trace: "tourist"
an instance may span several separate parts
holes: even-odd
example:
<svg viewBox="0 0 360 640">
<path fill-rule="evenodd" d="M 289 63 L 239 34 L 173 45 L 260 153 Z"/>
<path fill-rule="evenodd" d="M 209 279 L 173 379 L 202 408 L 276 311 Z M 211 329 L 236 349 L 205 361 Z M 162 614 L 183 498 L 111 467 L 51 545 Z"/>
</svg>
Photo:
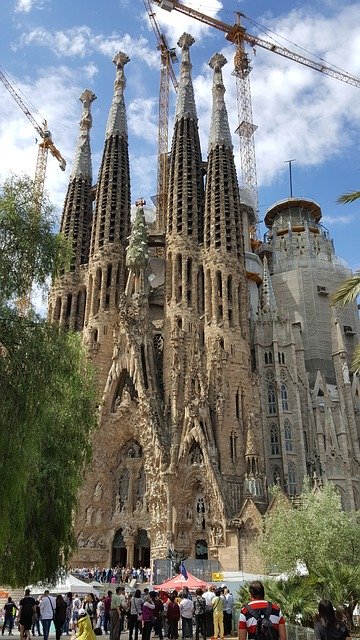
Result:
<svg viewBox="0 0 360 640">
<path fill-rule="evenodd" d="M 111 602 L 112 592 L 110 589 L 107 593 L 107 595 L 104 600 L 104 632 L 107 636 L 108 630 L 110 626 L 110 616 Z"/>
<path fill-rule="evenodd" d="M 155 617 L 154 615 L 155 605 L 150 595 L 144 600 L 142 611 L 143 627 L 142 636 L 142 640 L 150 640 L 150 637 Z"/>
<path fill-rule="evenodd" d="M 33 616 L 32 635 L 35 636 L 35 629 L 37 632 L 38 637 L 39 636 L 43 636 L 42 635 L 40 628 L 40 616 L 41 618 L 40 609 L 40 601 L 36 599 L 35 605 L 36 603 L 36 614 L 33 614 Z"/>
<path fill-rule="evenodd" d="M 234 598 L 227 587 L 224 585 L 224 596 L 225 600 L 224 611 L 224 636 L 232 636 L 232 621 L 234 602 Z"/>
<path fill-rule="evenodd" d="M 95 627 L 97 618 L 96 615 L 96 602 L 94 594 L 90 593 L 88 594 L 87 594 L 83 603 L 83 607 L 88 615 L 90 619 L 92 627 L 93 628 Z"/>
<path fill-rule="evenodd" d="M 186 594 L 182 593 L 183 597 L 182 597 L 179 605 L 182 624 L 182 638 L 188 637 L 192 639 L 193 637 L 193 605 L 192 601 L 188 598 Z"/>
<path fill-rule="evenodd" d="M 351 640 L 350 633 L 347 627 L 344 623 L 343 619 L 340 620 L 336 615 L 332 602 L 329 600 L 321 600 L 318 605 L 319 619 L 314 626 L 315 640 Z"/>
<path fill-rule="evenodd" d="M 111 597 L 110 618 L 110 640 L 119 640 L 120 632 L 121 607 L 122 600 L 120 596 L 120 592 L 121 588 L 117 587 L 114 595 L 113 593 Z"/>
<path fill-rule="evenodd" d="M 65 624 L 66 617 L 67 605 L 62 595 L 58 594 L 56 597 L 55 605 L 54 622 L 56 636 L 56 640 L 60 640 L 62 629 Z"/>
<path fill-rule="evenodd" d="M 69 635 L 70 626 L 72 615 L 72 610 L 73 608 L 72 603 L 73 599 L 72 594 L 71 592 L 68 592 L 66 596 L 65 601 L 67 607 L 66 612 L 66 617 L 64 626 L 63 631 L 64 634 Z"/>
<path fill-rule="evenodd" d="M 153 597 L 155 608 L 154 635 L 159 637 L 159 640 L 163 640 L 163 623 L 164 605 L 157 592 L 155 592 Z"/>
<path fill-rule="evenodd" d="M 75 594 L 72 603 L 72 620 L 73 630 L 76 625 L 78 619 L 79 611 L 81 608 L 81 601 L 78 595 L 79 594 Z"/>
<path fill-rule="evenodd" d="M 178 640 L 178 624 L 180 617 L 180 610 L 179 606 L 176 601 L 177 592 L 172 592 L 174 593 L 170 594 L 169 601 L 167 607 L 167 619 L 169 627 L 168 634 L 169 640 Z"/>
<path fill-rule="evenodd" d="M 19 613 L 20 635 L 20 640 L 24 640 L 25 636 L 26 636 L 28 640 L 32 640 L 31 627 L 32 629 L 33 616 L 36 612 L 36 602 L 34 598 L 30 595 L 30 589 L 25 589 L 24 597 L 20 600 L 19 607 Z"/>
<path fill-rule="evenodd" d="M 133 632 L 135 632 L 134 640 L 138 640 L 139 631 L 142 627 L 142 612 L 143 602 L 140 589 L 137 589 L 134 594 L 131 600 L 130 605 L 129 616 L 128 620 L 129 640 L 133 640 Z"/>
<path fill-rule="evenodd" d="M 43 630 L 44 640 L 48 640 L 51 624 L 54 617 L 56 602 L 54 597 L 49 594 L 49 590 L 45 590 L 42 598 L 40 604 L 40 611 Z"/>
<path fill-rule="evenodd" d="M 213 614 L 214 636 L 215 640 L 219 637 L 217 636 L 220 635 L 220 640 L 223 640 L 224 636 L 224 631 L 223 614 L 225 602 L 225 598 L 222 594 L 222 590 L 220 588 L 215 590 L 215 596 L 212 601 L 211 605 L 212 605 Z"/>
<path fill-rule="evenodd" d="M 249 585 L 250 603 L 241 609 L 239 620 L 239 640 L 254 640 L 257 628 L 257 623 L 256 616 L 263 616 L 268 615 L 272 623 L 279 635 L 279 640 L 286 640 L 286 636 L 285 621 L 279 606 L 274 603 L 270 603 L 265 600 L 264 587 L 260 581 L 254 581 Z M 271 609 L 267 615 L 267 612 L 271 604 Z"/>
<path fill-rule="evenodd" d="M 15 604 L 12 599 L 13 598 L 9 596 L 7 602 L 4 606 L 4 621 L 2 629 L 2 634 L 3 636 L 5 631 L 7 624 L 9 628 L 9 635 L 13 635 L 12 631 L 14 624 L 14 610 L 18 610 L 18 608 Z"/>
<path fill-rule="evenodd" d="M 97 618 L 97 627 L 101 629 L 104 629 L 105 615 L 105 606 L 104 602 L 105 600 L 105 596 L 101 597 L 103 598 L 100 598 L 97 604 L 97 608 L 96 612 Z"/>
<path fill-rule="evenodd" d="M 213 623 L 213 618 L 212 601 L 215 596 L 214 589 L 213 585 L 209 585 L 206 592 L 203 594 L 206 604 L 205 620 L 206 624 L 206 633 L 207 637 L 213 637 L 214 632 Z"/>
<path fill-rule="evenodd" d="M 79 616 L 78 616 L 76 636 L 77 640 L 97 640 L 93 630 L 90 619 L 85 610 L 82 607 L 79 611 Z"/>
<path fill-rule="evenodd" d="M 196 594 L 193 600 L 193 607 L 195 618 L 195 639 L 199 640 L 200 633 L 203 639 L 206 640 L 206 622 L 205 618 L 206 612 L 206 602 L 203 596 L 203 592 L 201 588 L 196 588 Z"/>
</svg>

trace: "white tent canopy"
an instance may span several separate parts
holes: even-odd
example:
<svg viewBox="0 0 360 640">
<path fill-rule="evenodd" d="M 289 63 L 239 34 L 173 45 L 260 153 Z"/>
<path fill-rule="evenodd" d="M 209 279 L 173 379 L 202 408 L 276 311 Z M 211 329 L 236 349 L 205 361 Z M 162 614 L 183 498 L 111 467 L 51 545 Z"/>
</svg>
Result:
<svg viewBox="0 0 360 640">
<path fill-rule="evenodd" d="M 97 592 L 93 585 L 82 581 L 70 574 L 66 575 L 68 576 L 63 577 L 54 585 L 41 584 L 31 585 L 28 586 L 32 595 L 41 595 L 47 588 L 51 594 L 55 595 L 60 594 L 65 594 L 69 592 L 79 594 L 79 595 L 91 593 L 97 594 Z"/>
</svg>

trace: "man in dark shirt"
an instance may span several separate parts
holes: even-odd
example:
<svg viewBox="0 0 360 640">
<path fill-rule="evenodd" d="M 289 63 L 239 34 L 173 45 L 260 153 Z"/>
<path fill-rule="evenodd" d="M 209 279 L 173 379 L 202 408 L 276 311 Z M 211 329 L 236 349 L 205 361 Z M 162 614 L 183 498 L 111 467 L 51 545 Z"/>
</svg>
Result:
<svg viewBox="0 0 360 640">
<path fill-rule="evenodd" d="M 36 602 L 34 598 L 30 596 L 30 589 L 26 589 L 24 596 L 20 601 L 20 614 L 19 618 L 20 626 L 20 640 L 24 640 L 25 631 L 28 639 L 32 640 L 32 636 L 31 631 L 33 614 L 36 613 Z"/>
<path fill-rule="evenodd" d="M 110 625 L 110 616 L 111 602 L 112 592 L 110 589 L 107 593 L 107 595 L 104 600 L 104 630 L 105 634 L 108 634 L 108 629 Z"/>
<path fill-rule="evenodd" d="M 8 601 L 7 602 L 4 606 L 4 623 L 2 629 L 2 635 L 4 635 L 5 629 L 8 624 L 9 627 L 9 635 L 13 635 L 12 631 L 14 624 L 14 609 L 18 610 L 18 608 L 13 601 L 11 597 L 8 597 Z"/>
</svg>

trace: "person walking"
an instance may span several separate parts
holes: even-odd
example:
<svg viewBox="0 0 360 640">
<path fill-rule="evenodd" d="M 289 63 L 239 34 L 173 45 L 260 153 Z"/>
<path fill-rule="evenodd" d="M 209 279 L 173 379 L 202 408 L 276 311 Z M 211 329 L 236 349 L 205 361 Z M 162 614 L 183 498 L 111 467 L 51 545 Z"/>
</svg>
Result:
<svg viewBox="0 0 360 640">
<path fill-rule="evenodd" d="M 30 595 L 30 589 L 25 589 L 24 597 L 20 600 L 19 607 L 19 613 L 20 635 L 20 640 L 24 640 L 25 636 L 30 640 L 32 640 L 31 627 L 32 629 L 33 616 L 36 612 L 36 602 L 34 598 Z"/>
<path fill-rule="evenodd" d="M 277 632 L 279 640 L 286 640 L 286 635 L 285 620 L 278 604 L 268 602 L 265 598 L 264 585 L 259 581 L 254 581 L 249 585 L 250 603 L 244 606 L 241 610 L 239 618 L 239 640 L 254 640 L 257 629 L 257 621 L 260 616 L 268 618 Z"/>
<path fill-rule="evenodd" d="M 12 597 L 8 597 L 7 603 L 4 606 L 4 621 L 2 629 L 2 634 L 3 636 L 5 631 L 7 624 L 9 628 L 9 635 L 13 635 L 12 631 L 14 624 L 14 609 L 18 610 L 18 608 L 15 604 L 12 599 Z"/>
<path fill-rule="evenodd" d="M 112 591 L 108 589 L 107 595 L 104 600 L 104 632 L 107 636 L 109 631 L 110 625 L 110 617 L 111 603 Z"/>
<path fill-rule="evenodd" d="M 117 587 L 114 594 L 113 592 L 111 597 L 110 618 L 110 640 L 119 640 L 120 633 L 120 629 L 121 609 L 122 599 L 120 596 L 121 587 Z"/>
<path fill-rule="evenodd" d="M 49 594 L 49 590 L 45 590 L 40 603 L 40 611 L 43 630 L 44 640 L 48 640 L 51 624 L 54 618 L 56 603 L 55 598 Z"/>
<path fill-rule="evenodd" d="M 55 604 L 54 623 L 56 636 L 56 640 L 60 640 L 62 629 L 65 623 L 66 618 L 67 604 L 61 594 L 57 594 Z"/>
<path fill-rule="evenodd" d="M 79 611 L 77 623 L 76 640 L 96 640 L 96 637 L 92 627 L 90 619 L 85 610 L 82 607 Z"/>
<path fill-rule="evenodd" d="M 321 600 L 318 605 L 319 619 L 314 626 L 315 640 L 351 640 L 350 632 L 344 622 L 337 617 L 332 603 L 330 600 Z"/>
</svg>

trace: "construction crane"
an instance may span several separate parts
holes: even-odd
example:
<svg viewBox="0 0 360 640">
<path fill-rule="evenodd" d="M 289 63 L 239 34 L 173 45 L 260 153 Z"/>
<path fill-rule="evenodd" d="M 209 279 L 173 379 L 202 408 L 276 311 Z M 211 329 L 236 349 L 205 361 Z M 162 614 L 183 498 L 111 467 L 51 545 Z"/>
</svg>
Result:
<svg viewBox="0 0 360 640">
<path fill-rule="evenodd" d="M 21 97 L 15 89 L 8 77 L 0 67 L 0 79 L 26 116 L 32 124 L 40 137 L 34 181 L 34 208 L 35 216 L 40 215 L 43 198 L 48 152 L 50 152 L 58 160 L 61 171 L 65 171 L 67 163 L 54 143 L 50 132 L 48 129 L 46 119 L 40 126 Z M 26 315 L 31 306 L 31 284 L 26 295 L 18 299 L 16 303 L 19 311 L 21 315 Z"/>
<path fill-rule="evenodd" d="M 156 14 L 153 12 L 150 0 L 144 0 L 149 19 L 156 37 L 160 54 L 161 64 L 160 75 L 159 108 L 158 143 L 157 187 L 156 206 L 157 213 L 156 220 L 157 231 L 165 232 L 166 219 L 167 188 L 168 178 L 168 139 L 169 105 L 170 79 L 176 92 L 178 88 L 178 84 L 174 70 L 173 65 L 177 61 L 176 50 L 169 47 L 165 35 L 161 32 L 156 19 Z"/>
<path fill-rule="evenodd" d="M 31 123 L 40 137 L 34 182 L 34 197 L 36 206 L 36 210 L 40 211 L 43 196 L 47 162 L 48 151 L 58 160 L 61 171 L 65 171 L 67 163 L 54 143 L 50 132 L 48 129 L 46 119 L 40 126 L 37 122 L 27 106 L 10 81 L 9 77 L 0 68 L 0 79 Z"/>
<path fill-rule="evenodd" d="M 202 13 L 175 0 L 153 0 L 157 5 L 168 11 L 175 10 L 223 32 L 228 40 L 237 46 L 234 58 L 234 74 L 236 78 L 239 124 L 237 129 L 240 139 L 240 147 L 242 178 L 242 186 L 252 193 L 255 204 L 257 200 L 257 189 L 254 133 L 257 127 L 253 124 L 249 74 L 251 70 L 249 58 L 245 51 L 245 41 L 253 47 L 258 46 L 277 54 L 290 59 L 324 74 L 356 87 L 360 89 L 360 79 L 347 73 L 330 66 L 315 61 L 293 52 L 286 48 L 267 41 L 248 33 L 240 23 L 240 17 L 247 17 L 242 13 L 237 11 L 237 23 L 231 25 Z"/>
</svg>

